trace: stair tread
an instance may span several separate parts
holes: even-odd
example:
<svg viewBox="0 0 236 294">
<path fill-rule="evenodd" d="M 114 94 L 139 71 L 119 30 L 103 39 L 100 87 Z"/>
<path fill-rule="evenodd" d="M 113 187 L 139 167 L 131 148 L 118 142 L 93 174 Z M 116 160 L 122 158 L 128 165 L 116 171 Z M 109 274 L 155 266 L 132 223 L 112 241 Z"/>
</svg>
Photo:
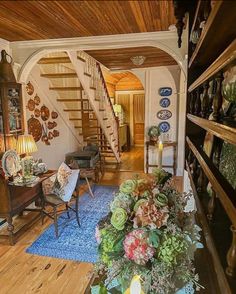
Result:
<svg viewBox="0 0 236 294">
<path fill-rule="evenodd" d="M 52 79 L 57 78 L 76 78 L 78 77 L 76 73 L 68 73 L 64 72 L 66 73 L 52 73 L 40 74 L 41 77 L 52 78 Z"/>
<path fill-rule="evenodd" d="M 41 58 L 38 62 L 38 64 L 49 64 L 64 63 L 71 63 L 71 61 L 69 57 L 43 57 L 45 58 Z"/>
<path fill-rule="evenodd" d="M 72 87 L 49 87 L 49 90 L 55 90 L 60 91 L 61 90 L 70 91 L 77 90 L 75 91 L 79 90 L 83 90 L 84 89 L 80 86 L 74 86 Z"/>
<path fill-rule="evenodd" d="M 77 60 L 78 59 L 83 62 L 86 62 L 86 60 L 79 56 L 77 56 Z"/>
</svg>

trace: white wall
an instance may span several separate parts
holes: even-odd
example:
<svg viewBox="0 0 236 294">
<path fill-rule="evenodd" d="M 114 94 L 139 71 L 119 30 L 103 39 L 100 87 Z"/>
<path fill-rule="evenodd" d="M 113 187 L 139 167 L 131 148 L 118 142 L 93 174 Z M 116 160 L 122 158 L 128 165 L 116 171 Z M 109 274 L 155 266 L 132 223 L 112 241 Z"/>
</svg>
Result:
<svg viewBox="0 0 236 294">
<path fill-rule="evenodd" d="M 29 81 L 33 84 L 34 88 L 34 94 L 30 97 L 25 90 L 25 86 L 23 86 L 24 91 L 23 92 L 25 116 L 25 128 L 27 133 L 27 120 L 31 117 L 32 113 L 26 109 L 26 105 L 27 101 L 37 93 L 43 103 L 52 111 L 53 110 L 58 112 L 59 116 L 56 120 L 57 124 L 58 124 L 56 128 L 60 133 L 59 137 L 57 137 L 50 141 L 51 145 L 49 146 L 45 145 L 41 140 L 37 142 L 38 152 L 33 154 L 34 158 L 42 158 L 45 163 L 47 164 L 50 169 L 57 169 L 62 161 L 64 160 L 66 153 L 71 152 L 78 150 L 81 145 L 77 138 L 76 133 L 73 126 L 68 119 L 68 115 L 63 110 L 63 106 L 56 101 L 58 95 L 56 91 L 50 91 L 49 88 L 50 85 L 48 79 L 40 77 L 40 71 L 38 66 L 36 65 L 31 72 L 27 82 Z"/>
<path fill-rule="evenodd" d="M 153 125 L 157 125 L 162 121 L 157 118 L 157 112 L 162 108 L 159 104 L 161 97 L 158 92 L 159 88 L 164 87 L 172 87 L 172 95 L 168 97 L 170 98 L 171 104 L 167 109 L 172 112 L 172 117 L 167 120 L 170 124 L 170 130 L 168 133 L 171 141 L 178 141 L 178 149 L 180 154 L 183 150 L 184 132 L 180 133 L 182 137 L 179 136 L 180 121 L 183 119 L 179 117 L 179 104 L 180 78 L 181 72 L 179 66 L 175 65 L 171 66 L 166 66 L 136 70 L 133 71 L 140 79 L 144 85 L 145 91 L 145 128 L 146 140 L 150 139 L 147 134 L 149 127 Z M 163 165 L 171 165 L 173 162 L 173 150 L 171 147 L 167 149 L 164 149 L 163 156 Z M 149 153 L 149 163 L 157 164 L 157 149 L 151 146 Z M 178 168 L 177 173 L 182 176 L 183 170 L 183 165 L 181 161 L 177 157 L 177 164 Z M 173 172 L 173 169 L 169 169 L 169 171 Z M 181 160 L 183 161 L 183 156 L 181 156 Z M 183 111 L 183 105 L 182 106 L 181 111 Z M 181 124 L 181 128 L 184 126 Z M 145 161 L 146 159 L 146 153 L 145 155 Z"/>
</svg>

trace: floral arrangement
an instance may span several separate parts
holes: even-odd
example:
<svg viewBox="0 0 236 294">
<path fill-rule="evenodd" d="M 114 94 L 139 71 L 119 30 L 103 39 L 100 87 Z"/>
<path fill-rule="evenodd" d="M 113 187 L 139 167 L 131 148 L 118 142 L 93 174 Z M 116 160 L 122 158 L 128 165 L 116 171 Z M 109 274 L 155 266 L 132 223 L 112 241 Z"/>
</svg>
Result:
<svg viewBox="0 0 236 294">
<path fill-rule="evenodd" d="M 181 193 L 177 192 L 173 187 L 171 175 L 163 170 L 155 169 L 152 176 L 147 179 L 140 179 L 128 180 L 121 184 L 119 190 L 110 206 L 111 211 L 107 217 L 100 221 L 96 229 L 96 239 L 99 245 L 99 261 L 96 267 L 97 274 L 105 277 L 103 283 L 98 286 L 100 290 L 98 293 L 111 293 L 107 290 L 114 287 L 116 293 L 124 293 L 128 289 L 133 276 L 138 275 L 141 279 L 143 293 L 147 294 L 161 294 L 174 293 L 188 284 L 193 285 L 196 290 L 200 289 L 198 278 L 193 264 L 194 252 L 200 243 L 199 227 L 193 223 L 193 212 L 185 212 L 185 206 L 191 194 Z"/>
<path fill-rule="evenodd" d="M 160 130 L 158 126 L 151 126 L 148 131 L 148 134 L 151 140 L 157 141 L 160 134 Z"/>
</svg>

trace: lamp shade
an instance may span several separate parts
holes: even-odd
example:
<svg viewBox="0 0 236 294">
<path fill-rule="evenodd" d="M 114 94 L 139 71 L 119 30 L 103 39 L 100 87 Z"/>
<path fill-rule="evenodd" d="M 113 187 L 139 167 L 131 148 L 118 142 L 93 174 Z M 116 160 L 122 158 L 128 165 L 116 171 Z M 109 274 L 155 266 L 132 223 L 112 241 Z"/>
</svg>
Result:
<svg viewBox="0 0 236 294">
<path fill-rule="evenodd" d="M 18 137 L 17 146 L 17 150 L 16 150 L 18 154 L 30 154 L 38 151 L 36 144 L 32 135 L 21 135 Z"/>
<path fill-rule="evenodd" d="M 115 113 L 121 113 L 122 111 L 122 106 L 118 104 L 114 104 L 113 107 Z"/>
</svg>

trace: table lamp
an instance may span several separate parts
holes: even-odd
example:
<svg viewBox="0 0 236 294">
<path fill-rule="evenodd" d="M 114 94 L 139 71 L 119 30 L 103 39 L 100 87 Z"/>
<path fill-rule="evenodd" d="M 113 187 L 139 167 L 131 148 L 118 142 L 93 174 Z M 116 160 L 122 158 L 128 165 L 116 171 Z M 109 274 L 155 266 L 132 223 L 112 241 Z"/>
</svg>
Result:
<svg viewBox="0 0 236 294">
<path fill-rule="evenodd" d="M 26 156 L 21 159 L 22 171 L 22 175 L 24 179 L 29 179 L 32 177 L 33 173 L 33 157 L 29 155 L 31 154 L 38 151 L 36 144 L 32 135 L 20 135 L 18 138 L 16 152 L 20 155 L 24 155 Z"/>
</svg>

